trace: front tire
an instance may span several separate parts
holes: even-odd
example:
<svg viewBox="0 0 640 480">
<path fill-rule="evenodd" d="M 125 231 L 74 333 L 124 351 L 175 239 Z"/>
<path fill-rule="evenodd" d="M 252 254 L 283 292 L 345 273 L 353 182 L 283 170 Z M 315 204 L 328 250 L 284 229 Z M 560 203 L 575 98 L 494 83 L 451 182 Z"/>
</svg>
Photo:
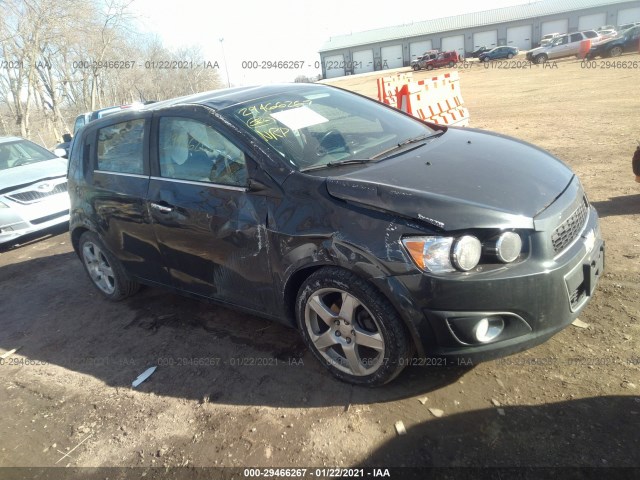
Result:
<svg viewBox="0 0 640 480">
<path fill-rule="evenodd" d="M 86 271 L 90 278 L 93 284 L 104 297 L 112 301 L 118 301 L 128 297 L 137 292 L 139 288 L 139 284 L 129 278 L 120 262 L 110 253 L 101 240 L 95 233 L 89 231 L 82 234 L 79 243 L 79 248 L 80 256 Z"/>
<path fill-rule="evenodd" d="M 612 57 L 617 57 L 623 54 L 623 50 L 621 47 L 617 46 L 612 48 L 611 49 L 609 52 L 609 56 Z"/>
<path fill-rule="evenodd" d="M 306 280 L 299 291 L 296 304 L 296 318 L 304 340 L 317 359 L 337 378 L 348 383 L 373 387 L 382 385 L 391 381 L 404 369 L 412 355 L 413 348 L 409 335 L 396 310 L 373 286 L 349 271 L 327 266 L 317 271 Z"/>
<path fill-rule="evenodd" d="M 511 59 L 515 56 L 511 53 L 510 53 L 507 55 L 507 59 Z"/>
<path fill-rule="evenodd" d="M 535 63 L 537 64 L 541 64 L 545 63 L 548 59 L 548 57 L 546 54 L 542 54 L 535 57 Z"/>
</svg>

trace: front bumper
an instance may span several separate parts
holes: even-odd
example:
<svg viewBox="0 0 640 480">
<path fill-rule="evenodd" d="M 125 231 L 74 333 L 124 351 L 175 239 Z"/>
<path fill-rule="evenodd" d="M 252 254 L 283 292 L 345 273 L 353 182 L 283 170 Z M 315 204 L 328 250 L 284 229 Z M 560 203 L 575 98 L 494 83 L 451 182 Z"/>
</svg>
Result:
<svg viewBox="0 0 640 480">
<path fill-rule="evenodd" d="M 541 343 L 570 324 L 581 312 L 593 295 L 597 283 L 604 269 L 604 242 L 601 237 L 597 212 L 590 206 L 587 221 L 574 242 L 552 259 L 532 255 L 521 264 L 508 266 L 496 271 L 470 275 L 461 274 L 454 277 L 415 274 L 393 277 L 399 284 L 394 289 L 406 291 L 405 305 L 400 307 L 406 320 L 414 329 L 414 336 L 420 344 L 418 350 L 426 357 L 462 357 L 473 362 L 495 358 L 526 349 Z M 504 319 L 504 331 L 491 342 L 468 341 L 470 335 L 461 335 L 460 325 L 475 325 L 481 318 L 500 317 Z M 540 232 L 541 237 L 548 233 Z"/>
<path fill-rule="evenodd" d="M 30 233 L 46 229 L 69 221 L 69 208 L 70 203 L 69 196 L 66 190 L 66 177 L 46 182 L 46 189 L 39 189 L 34 185 L 0 195 L 0 201 L 5 207 L 0 206 L 0 244 L 8 243 Z"/>
</svg>

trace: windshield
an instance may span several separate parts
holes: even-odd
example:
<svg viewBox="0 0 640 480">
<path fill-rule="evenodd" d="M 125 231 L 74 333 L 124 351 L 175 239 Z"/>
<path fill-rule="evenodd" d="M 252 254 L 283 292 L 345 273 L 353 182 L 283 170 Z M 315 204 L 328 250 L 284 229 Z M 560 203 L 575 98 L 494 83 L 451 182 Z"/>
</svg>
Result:
<svg viewBox="0 0 640 480">
<path fill-rule="evenodd" d="M 22 140 L 13 142 L 0 143 L 0 171 L 25 165 L 50 160 L 56 158 L 51 152 L 27 140 Z"/>
<path fill-rule="evenodd" d="M 303 169 L 352 160 L 372 159 L 393 147 L 418 137 L 435 133 L 427 125 L 368 99 L 337 89 L 318 86 L 309 86 L 229 107 L 221 112 L 261 141 L 267 144 L 296 169 Z"/>
</svg>

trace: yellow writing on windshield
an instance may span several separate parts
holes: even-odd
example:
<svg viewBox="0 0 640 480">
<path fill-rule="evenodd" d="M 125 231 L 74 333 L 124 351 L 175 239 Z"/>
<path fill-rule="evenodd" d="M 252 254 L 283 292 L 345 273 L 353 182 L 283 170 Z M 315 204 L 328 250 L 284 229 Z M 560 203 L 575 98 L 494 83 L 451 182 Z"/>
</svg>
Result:
<svg viewBox="0 0 640 480">
<path fill-rule="evenodd" d="M 280 138 L 284 138 L 291 130 L 287 128 L 282 128 L 277 127 L 271 128 L 265 131 L 256 131 L 257 134 L 263 139 L 268 142 L 268 141 L 275 140 Z"/>
<path fill-rule="evenodd" d="M 293 101 L 285 101 L 269 102 L 257 104 L 248 107 L 244 107 L 238 110 L 238 115 L 243 117 L 252 116 L 258 116 L 275 111 L 290 108 L 295 108 L 308 105 L 313 102 L 310 100 L 295 100 Z"/>
</svg>

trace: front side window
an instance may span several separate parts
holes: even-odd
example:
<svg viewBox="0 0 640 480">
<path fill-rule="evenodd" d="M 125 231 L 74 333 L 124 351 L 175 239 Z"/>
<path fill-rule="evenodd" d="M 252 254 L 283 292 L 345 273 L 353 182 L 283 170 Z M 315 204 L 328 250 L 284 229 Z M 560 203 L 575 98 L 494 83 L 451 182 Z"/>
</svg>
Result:
<svg viewBox="0 0 640 480">
<path fill-rule="evenodd" d="M 552 43 L 554 46 L 567 44 L 568 42 L 568 36 L 563 36 L 559 37 L 556 37 L 556 38 Z"/>
<path fill-rule="evenodd" d="M 159 151 L 160 173 L 162 177 L 175 179 L 208 182 L 228 185 L 245 186 L 247 181 L 247 171 L 245 154 L 224 136 L 211 126 L 195 120 L 181 117 L 162 117 L 160 121 L 159 138 Z"/>
<path fill-rule="evenodd" d="M 321 167 L 332 162 L 373 159 L 399 144 L 421 137 L 430 135 L 435 132 L 422 122 L 388 108 L 368 99 L 337 89 L 322 87 L 302 87 L 294 92 L 285 92 L 226 108 L 220 112 L 253 136 L 271 147 L 287 162 L 298 169 Z"/>
<path fill-rule="evenodd" d="M 571 42 L 578 42 L 582 40 L 583 38 L 582 34 L 578 33 L 574 34 L 572 34 L 570 38 L 571 38 Z"/>
<path fill-rule="evenodd" d="M 103 171 L 119 173 L 139 174 L 143 174 L 144 153 L 143 155 L 144 127 L 145 119 L 137 119 L 119 123 L 102 128 L 98 130 L 97 156 L 97 169 Z"/>
</svg>

